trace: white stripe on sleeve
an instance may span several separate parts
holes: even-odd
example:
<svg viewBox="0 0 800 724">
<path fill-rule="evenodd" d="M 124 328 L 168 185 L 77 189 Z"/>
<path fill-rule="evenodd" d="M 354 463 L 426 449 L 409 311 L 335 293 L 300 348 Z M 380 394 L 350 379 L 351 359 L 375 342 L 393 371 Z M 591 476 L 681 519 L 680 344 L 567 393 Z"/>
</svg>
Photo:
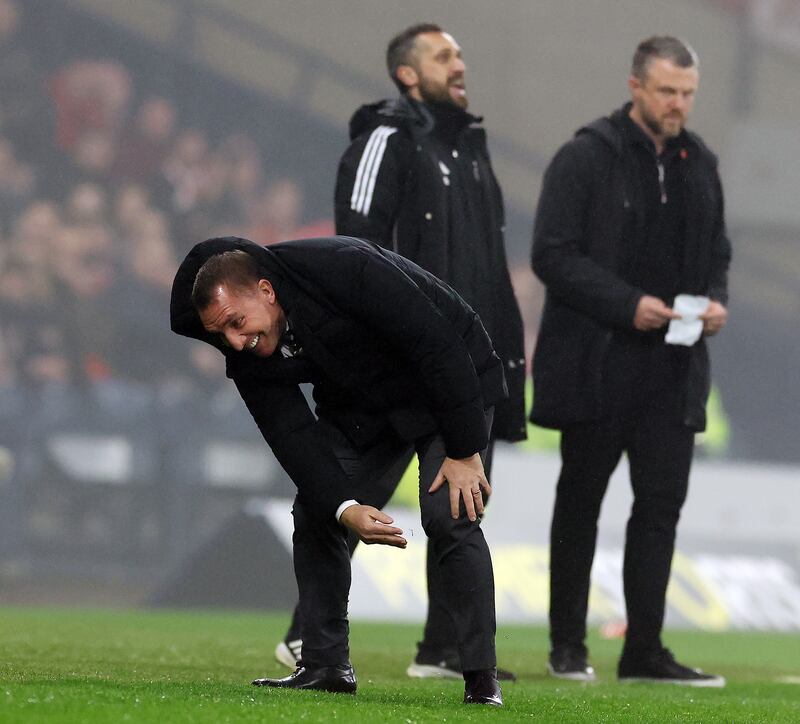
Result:
<svg viewBox="0 0 800 724">
<path fill-rule="evenodd" d="M 353 191 L 351 197 L 351 209 L 368 217 L 376 180 L 385 150 L 388 137 L 398 130 L 389 126 L 379 126 L 373 130 L 368 140 L 358 165 Z"/>
</svg>

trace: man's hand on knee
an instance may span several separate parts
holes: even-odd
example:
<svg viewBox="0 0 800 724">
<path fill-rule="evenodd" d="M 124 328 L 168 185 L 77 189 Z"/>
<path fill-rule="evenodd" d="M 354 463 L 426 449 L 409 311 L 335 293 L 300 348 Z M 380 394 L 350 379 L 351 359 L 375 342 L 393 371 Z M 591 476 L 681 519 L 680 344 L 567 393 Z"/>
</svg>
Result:
<svg viewBox="0 0 800 724">
<path fill-rule="evenodd" d="M 339 519 L 342 524 L 354 531 L 365 544 L 379 544 L 405 548 L 407 544 L 406 539 L 402 537 L 403 531 L 398 528 L 391 526 L 393 519 L 389 516 L 373 506 L 357 504 L 347 507 L 342 513 Z"/>
<path fill-rule="evenodd" d="M 469 458 L 457 459 L 446 457 L 435 479 L 428 492 L 432 493 L 439 489 L 446 480 L 449 485 L 449 494 L 452 519 L 457 519 L 459 515 L 460 500 L 463 499 L 466 512 L 469 520 L 474 521 L 484 512 L 482 489 L 487 495 L 491 495 L 491 488 L 486 477 L 480 455 L 476 453 Z"/>
</svg>

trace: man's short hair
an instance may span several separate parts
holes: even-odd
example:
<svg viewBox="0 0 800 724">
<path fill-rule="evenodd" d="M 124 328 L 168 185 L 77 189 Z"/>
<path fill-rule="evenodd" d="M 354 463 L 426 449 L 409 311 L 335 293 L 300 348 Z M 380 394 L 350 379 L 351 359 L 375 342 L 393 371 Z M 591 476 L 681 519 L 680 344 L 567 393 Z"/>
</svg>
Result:
<svg viewBox="0 0 800 724">
<path fill-rule="evenodd" d="M 415 49 L 417 36 L 426 33 L 439 33 L 444 31 L 439 25 L 431 23 L 419 23 L 407 28 L 393 38 L 388 45 L 386 55 L 387 68 L 391 78 L 402 94 L 408 92 L 408 87 L 397 78 L 397 71 L 400 65 L 412 65 L 411 58 Z"/>
<path fill-rule="evenodd" d="M 643 82 L 647 80 L 648 66 L 652 59 L 656 58 L 667 59 L 679 67 L 686 68 L 698 66 L 699 62 L 698 56 L 692 47 L 684 41 L 672 36 L 652 36 L 639 43 L 634 54 L 631 69 L 631 75 Z"/>
<path fill-rule="evenodd" d="M 230 250 L 211 256 L 201 267 L 195 277 L 191 294 L 191 300 L 195 308 L 199 311 L 205 310 L 212 302 L 219 286 L 224 285 L 233 290 L 252 289 L 264 275 L 256 260 L 247 252 L 240 250 Z"/>
</svg>

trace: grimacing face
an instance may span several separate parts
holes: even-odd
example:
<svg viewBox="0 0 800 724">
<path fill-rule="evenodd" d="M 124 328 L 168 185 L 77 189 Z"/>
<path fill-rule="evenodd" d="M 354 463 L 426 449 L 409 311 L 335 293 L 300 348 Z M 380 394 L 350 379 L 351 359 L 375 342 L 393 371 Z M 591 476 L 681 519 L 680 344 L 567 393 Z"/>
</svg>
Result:
<svg viewBox="0 0 800 724">
<path fill-rule="evenodd" d="M 416 100 L 421 101 L 450 103 L 463 109 L 467 109 L 468 101 L 465 85 L 465 74 L 466 66 L 462 58 L 461 48 L 450 34 L 442 32 L 430 32 L 417 35 L 411 64 L 399 67 L 400 77 L 410 88 L 409 95 Z"/>
<path fill-rule="evenodd" d="M 268 280 L 262 279 L 250 289 L 232 289 L 223 284 L 217 287 L 213 300 L 205 309 L 197 311 L 202 323 L 207 332 L 220 335 L 229 346 L 237 351 L 251 353 L 261 357 L 269 357 L 277 350 L 282 336 L 286 328 L 286 321 L 284 313 L 276 298 L 274 289 Z"/>
<path fill-rule="evenodd" d="M 683 68 L 664 58 L 652 58 L 646 67 L 647 75 L 643 81 L 634 76 L 630 77 L 628 82 L 632 97 L 631 118 L 641 126 L 655 141 L 660 142 L 680 134 L 687 121 L 692 109 L 699 81 L 699 74 L 696 66 Z"/>
</svg>

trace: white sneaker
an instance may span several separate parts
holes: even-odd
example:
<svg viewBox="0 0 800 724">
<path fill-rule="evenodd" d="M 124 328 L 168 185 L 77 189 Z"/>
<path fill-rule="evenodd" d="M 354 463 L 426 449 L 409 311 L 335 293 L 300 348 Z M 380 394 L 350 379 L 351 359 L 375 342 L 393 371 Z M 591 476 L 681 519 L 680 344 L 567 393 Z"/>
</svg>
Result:
<svg viewBox="0 0 800 724">
<path fill-rule="evenodd" d="M 547 669 L 550 676 L 565 680 L 583 682 L 592 682 L 596 681 L 596 674 L 592 666 L 588 664 L 587 659 L 586 649 L 582 647 L 568 646 L 560 646 L 551 651 L 547 665 Z"/>
<path fill-rule="evenodd" d="M 434 664 L 421 664 L 414 661 L 407 667 L 407 675 L 412 678 L 456 679 L 463 680 L 463 673 L 454 669 L 448 667 L 448 662 L 444 660 Z"/>
<path fill-rule="evenodd" d="M 274 654 L 277 661 L 292 670 L 295 670 L 301 657 L 302 639 L 298 639 L 291 641 L 282 641 L 276 646 Z"/>
</svg>

